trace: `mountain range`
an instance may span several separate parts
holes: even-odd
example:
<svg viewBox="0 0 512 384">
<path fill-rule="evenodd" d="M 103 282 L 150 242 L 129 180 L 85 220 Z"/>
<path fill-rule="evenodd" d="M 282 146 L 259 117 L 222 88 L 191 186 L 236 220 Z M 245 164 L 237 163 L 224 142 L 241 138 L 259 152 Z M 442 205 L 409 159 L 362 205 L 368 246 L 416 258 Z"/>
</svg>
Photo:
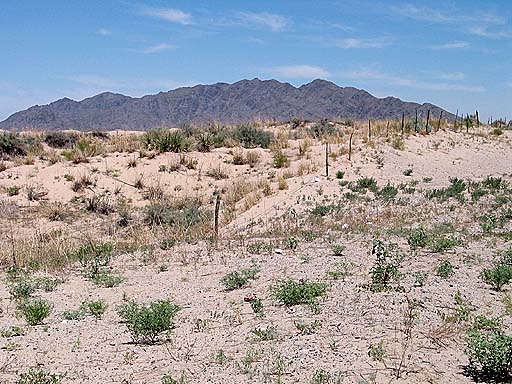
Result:
<svg viewBox="0 0 512 384">
<path fill-rule="evenodd" d="M 364 90 L 351 87 L 341 87 L 331 82 L 318 79 L 298 87 L 274 80 L 242 80 L 231 84 L 221 83 L 180 88 L 166 92 L 136 98 L 115 93 L 107 92 L 79 101 L 64 98 L 46 105 L 37 105 L 16 113 L 0 123 L 0 129 L 9 130 L 54 130 L 73 129 L 82 131 L 103 130 L 146 130 L 156 127 L 174 127 L 186 123 L 218 122 L 223 123 L 238 123 L 255 119 L 274 119 L 280 121 L 287 121 L 293 118 L 316 120 L 321 118 L 336 119 L 396 119 L 401 117 L 403 112 L 409 118 L 415 116 L 417 110 L 419 116 L 425 117 L 429 109 L 432 117 L 438 119 L 442 110 L 444 118 L 453 119 L 454 115 L 430 103 L 421 104 L 403 101 L 394 97 L 377 98 Z"/>
</svg>

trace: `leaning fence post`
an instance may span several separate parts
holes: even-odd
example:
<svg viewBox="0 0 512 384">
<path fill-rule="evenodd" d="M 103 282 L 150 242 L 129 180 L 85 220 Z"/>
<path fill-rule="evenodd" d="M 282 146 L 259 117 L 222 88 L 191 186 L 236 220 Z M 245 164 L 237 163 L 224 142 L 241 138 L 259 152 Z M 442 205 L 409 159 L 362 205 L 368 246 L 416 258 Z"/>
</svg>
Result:
<svg viewBox="0 0 512 384">
<path fill-rule="evenodd" d="M 438 132 L 440 130 L 441 122 L 443 114 L 443 110 L 441 110 L 439 119 L 438 123 L 438 127 L 437 130 Z"/>
</svg>

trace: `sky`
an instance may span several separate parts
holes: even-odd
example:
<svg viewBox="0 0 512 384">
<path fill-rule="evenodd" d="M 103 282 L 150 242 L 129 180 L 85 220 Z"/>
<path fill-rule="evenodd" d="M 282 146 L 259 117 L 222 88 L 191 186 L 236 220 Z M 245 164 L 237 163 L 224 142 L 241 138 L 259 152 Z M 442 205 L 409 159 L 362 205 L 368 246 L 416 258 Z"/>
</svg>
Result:
<svg viewBox="0 0 512 384">
<path fill-rule="evenodd" d="M 105 91 L 117 92 L 136 97 L 180 87 L 256 78 L 268 79 L 272 78 L 298 86 L 317 78 L 329 80 L 341 86 L 352 86 L 364 89 L 378 97 L 395 96 L 407 101 L 432 102 L 452 112 L 470 113 L 478 109 L 483 118 L 512 117 L 512 5 L 510 0 L 406 1 L 327 0 L 323 1 L 287 0 L 188 0 L 3 0 L 0 6 L 0 121 L 15 112 L 37 104 L 42 105 L 64 97 L 80 100 Z"/>
</svg>

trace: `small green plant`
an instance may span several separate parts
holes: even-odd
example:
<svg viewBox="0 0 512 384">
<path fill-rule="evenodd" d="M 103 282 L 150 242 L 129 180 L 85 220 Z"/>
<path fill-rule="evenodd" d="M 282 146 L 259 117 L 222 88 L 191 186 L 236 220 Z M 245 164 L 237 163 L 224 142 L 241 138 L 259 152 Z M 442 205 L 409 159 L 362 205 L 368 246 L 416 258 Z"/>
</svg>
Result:
<svg viewBox="0 0 512 384">
<path fill-rule="evenodd" d="M 53 305 L 46 300 L 39 298 L 35 298 L 33 299 L 26 299 L 19 304 L 19 309 L 22 314 L 29 325 L 33 326 L 37 325 L 42 324 L 44 320 L 50 315 L 53 309 Z"/>
<path fill-rule="evenodd" d="M 382 292 L 391 288 L 391 283 L 399 280 L 400 276 L 399 268 L 402 256 L 398 252 L 398 248 L 396 244 L 386 244 L 379 240 L 374 240 L 371 253 L 376 259 L 376 261 L 370 272 L 371 279 L 370 290 L 374 292 Z"/>
<path fill-rule="evenodd" d="M 406 176 L 411 176 L 413 172 L 413 169 L 411 168 L 409 168 L 405 170 L 404 169 L 403 174 Z"/>
<path fill-rule="evenodd" d="M 263 317 L 264 315 L 264 307 L 261 299 L 256 297 L 254 297 L 249 300 L 251 307 L 251 308 L 255 314 L 259 317 Z"/>
<path fill-rule="evenodd" d="M 314 333 L 321 327 L 322 323 L 318 320 L 316 320 L 310 323 L 305 322 L 301 320 L 293 323 L 299 332 L 300 335 L 310 335 Z"/>
<path fill-rule="evenodd" d="M 341 244 L 336 244 L 331 247 L 332 251 L 335 256 L 342 256 L 345 250 L 345 246 Z"/>
<path fill-rule="evenodd" d="M 8 196 L 14 196 L 18 195 L 21 189 L 21 187 L 17 186 L 11 186 L 6 188 L 6 192 Z"/>
<path fill-rule="evenodd" d="M 412 249 L 414 249 L 426 247 L 429 241 L 429 237 L 424 228 L 423 227 L 419 227 L 411 230 L 408 236 L 408 243 Z"/>
<path fill-rule="evenodd" d="M 336 178 L 339 179 L 343 179 L 345 174 L 345 172 L 340 170 L 339 169 L 336 173 Z"/>
<path fill-rule="evenodd" d="M 41 367 L 35 367 L 30 369 L 25 373 L 21 373 L 17 382 L 17 384 L 60 384 L 62 379 L 62 375 L 53 374 L 46 370 Z"/>
<path fill-rule="evenodd" d="M 108 272 L 101 272 L 93 276 L 91 280 L 94 284 L 95 284 L 102 287 L 108 288 L 112 288 L 120 285 L 124 280 L 123 276 L 113 274 Z"/>
<path fill-rule="evenodd" d="M 85 314 L 81 307 L 80 309 L 70 310 L 65 310 L 62 314 L 61 316 L 66 320 L 74 320 L 76 321 L 84 319 L 86 316 L 86 312 Z"/>
<path fill-rule="evenodd" d="M 428 272 L 422 272 L 418 271 L 413 274 L 414 280 L 414 285 L 417 287 L 423 287 L 428 277 Z"/>
<path fill-rule="evenodd" d="M 18 326 L 12 326 L 12 327 L 0 329 L 0 336 L 7 338 L 12 337 L 23 336 L 25 333 L 24 329 Z"/>
<path fill-rule="evenodd" d="M 36 291 L 37 287 L 31 279 L 25 278 L 20 279 L 20 280 L 13 283 L 9 286 L 9 293 L 13 299 L 25 299 L 31 296 Z"/>
<path fill-rule="evenodd" d="M 332 270 L 327 271 L 327 277 L 333 280 L 344 280 L 345 278 L 350 272 L 353 269 L 354 265 L 352 262 L 345 261 L 341 261 L 337 263 L 336 262 L 335 268 Z"/>
<path fill-rule="evenodd" d="M 368 356 L 374 360 L 374 361 L 378 361 L 382 362 L 385 354 L 384 344 L 383 340 L 379 340 L 381 341 L 376 345 L 370 344 L 368 348 Z"/>
<path fill-rule="evenodd" d="M 506 253 L 499 259 L 498 259 L 492 267 L 484 269 L 482 273 L 482 279 L 485 283 L 490 285 L 497 291 L 501 291 L 502 287 L 512 281 L 512 258 Z"/>
<path fill-rule="evenodd" d="M 259 341 L 266 341 L 273 340 L 277 339 L 278 335 L 277 328 L 270 326 L 266 328 L 256 328 L 251 331 L 256 337 Z"/>
<path fill-rule="evenodd" d="M 395 186 L 388 183 L 388 184 L 376 192 L 376 195 L 381 198 L 387 201 L 394 199 L 398 193 L 398 189 Z"/>
<path fill-rule="evenodd" d="M 187 379 L 184 373 L 182 373 L 178 379 L 174 379 L 169 373 L 167 374 L 166 374 L 162 377 L 161 382 L 163 384 L 186 384 L 188 380 Z"/>
<path fill-rule="evenodd" d="M 450 261 L 446 259 L 445 259 L 441 261 L 436 270 L 437 275 L 442 278 L 447 279 L 451 277 L 455 274 L 454 267 Z"/>
<path fill-rule="evenodd" d="M 133 300 L 131 300 L 118 307 L 118 313 L 126 325 L 131 335 L 134 342 L 151 343 L 156 342 L 162 333 L 169 333 L 174 326 L 173 322 L 174 316 L 182 309 L 169 300 L 159 300 L 151 302 L 147 304 L 140 304 Z"/>
<path fill-rule="evenodd" d="M 86 301 L 82 303 L 81 307 L 83 311 L 90 314 L 99 319 L 104 314 L 108 307 L 108 305 L 104 300 L 98 299 L 100 300 L 90 301 Z"/>
<path fill-rule="evenodd" d="M 318 309 L 317 298 L 325 295 L 327 291 L 328 285 L 325 283 L 303 280 L 297 281 L 290 279 L 288 280 L 279 282 L 271 287 L 271 293 L 278 302 L 286 306 L 292 306 L 302 304 L 308 304 L 315 313 Z"/>
<path fill-rule="evenodd" d="M 258 266 L 252 266 L 252 267 L 238 271 L 236 271 L 226 274 L 221 280 L 221 282 L 228 291 L 245 287 L 249 282 L 251 280 L 255 280 L 260 270 Z"/>
<path fill-rule="evenodd" d="M 468 332 L 466 338 L 466 345 L 465 352 L 469 360 L 469 370 L 474 376 L 485 377 L 495 382 L 500 382 L 507 381 L 510 377 L 512 373 L 512 337 L 504 333 L 502 321 L 499 318 L 489 319 L 480 315 L 475 321 L 472 328 Z"/>
</svg>

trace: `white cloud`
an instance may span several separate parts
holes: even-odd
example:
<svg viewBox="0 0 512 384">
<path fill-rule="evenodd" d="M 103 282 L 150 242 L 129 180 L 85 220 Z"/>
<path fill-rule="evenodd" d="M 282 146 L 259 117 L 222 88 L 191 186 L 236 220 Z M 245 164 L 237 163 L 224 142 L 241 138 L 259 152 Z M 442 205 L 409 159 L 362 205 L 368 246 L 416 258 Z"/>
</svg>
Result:
<svg viewBox="0 0 512 384">
<path fill-rule="evenodd" d="M 273 76 L 284 78 L 294 78 L 292 79 L 305 78 L 307 79 L 312 78 L 324 78 L 330 76 L 330 73 L 325 69 L 321 67 L 308 65 L 291 65 L 289 66 L 276 66 L 264 69 L 264 72 Z"/>
<path fill-rule="evenodd" d="M 454 41 L 452 42 L 445 43 L 443 44 L 433 45 L 429 48 L 436 50 L 447 50 L 462 49 L 466 49 L 470 47 L 472 45 L 468 42 L 462 41 Z"/>
<path fill-rule="evenodd" d="M 383 48 L 392 44 L 392 39 L 389 37 L 381 37 L 377 38 L 350 38 L 338 39 L 333 42 L 337 47 L 345 49 L 362 48 Z"/>
<path fill-rule="evenodd" d="M 456 81 L 460 81 L 465 79 L 465 74 L 461 72 L 440 72 L 434 71 L 432 72 L 426 72 L 431 74 L 432 78 L 441 80 Z"/>
<path fill-rule="evenodd" d="M 416 20 L 425 21 L 436 23 L 456 23 L 479 22 L 489 25 L 503 25 L 507 23 L 507 19 L 499 15 L 492 13 L 479 11 L 477 10 L 472 14 L 463 13 L 461 10 L 455 8 L 447 9 L 435 9 L 428 7 L 418 6 L 408 3 L 401 4 L 390 6 L 391 11 L 399 15 Z"/>
<path fill-rule="evenodd" d="M 494 39 L 512 38 L 512 29 L 500 29 L 491 31 L 489 26 L 480 25 L 478 26 L 474 26 L 469 29 L 469 33 L 477 36 L 482 37 Z"/>
<path fill-rule="evenodd" d="M 485 88 L 481 86 L 454 84 L 446 82 L 431 82 L 421 81 L 404 77 L 370 70 L 361 70 L 357 71 L 350 71 L 342 73 L 341 76 L 348 79 L 365 80 L 379 80 L 391 85 L 401 86 L 410 88 L 440 91 L 456 91 L 479 92 L 485 91 Z"/>
<path fill-rule="evenodd" d="M 237 20 L 236 19 L 236 24 L 241 25 L 245 25 L 250 27 L 263 28 L 267 28 L 274 32 L 280 31 L 286 28 L 289 24 L 288 19 L 278 14 L 266 13 L 239 12 L 238 12 L 235 16 Z"/>
<path fill-rule="evenodd" d="M 102 36 L 107 36 L 112 35 L 112 31 L 108 29 L 104 28 L 99 28 L 99 29 L 95 31 L 96 34 Z"/>
<path fill-rule="evenodd" d="M 165 43 L 161 43 L 156 45 L 150 46 L 146 48 L 141 51 L 143 53 L 150 54 L 155 53 L 159 53 L 168 50 L 176 48 L 176 46 L 174 45 L 169 44 Z"/>
<path fill-rule="evenodd" d="M 148 8 L 143 11 L 144 15 L 157 18 L 164 20 L 181 24 L 186 25 L 192 24 L 192 15 L 177 9 L 167 8 Z"/>
</svg>

